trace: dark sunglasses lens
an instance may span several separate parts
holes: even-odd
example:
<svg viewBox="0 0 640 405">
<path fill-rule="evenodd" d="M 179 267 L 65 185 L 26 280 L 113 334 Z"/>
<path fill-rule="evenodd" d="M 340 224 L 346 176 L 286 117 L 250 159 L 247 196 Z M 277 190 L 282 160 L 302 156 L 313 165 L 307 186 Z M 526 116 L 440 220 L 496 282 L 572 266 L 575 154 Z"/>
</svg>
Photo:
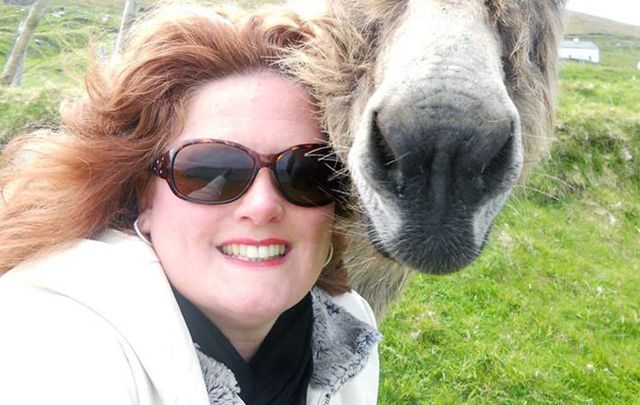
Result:
<svg viewBox="0 0 640 405">
<path fill-rule="evenodd" d="M 332 155 L 328 155 L 329 151 L 328 147 L 310 146 L 302 146 L 286 152 L 280 156 L 276 164 L 276 175 L 280 187 L 288 200 L 298 205 L 305 206 L 317 206 L 329 204 L 335 200 L 336 192 L 341 187 L 337 175 L 339 165 Z"/>
<path fill-rule="evenodd" d="M 175 187 L 180 194 L 196 202 L 211 203 L 218 203 L 230 201 L 238 197 L 249 184 L 254 168 L 253 158 L 246 152 L 234 146 L 214 143 L 195 143 L 186 146 L 179 150 L 174 158 L 173 169 L 173 179 Z"/>
</svg>

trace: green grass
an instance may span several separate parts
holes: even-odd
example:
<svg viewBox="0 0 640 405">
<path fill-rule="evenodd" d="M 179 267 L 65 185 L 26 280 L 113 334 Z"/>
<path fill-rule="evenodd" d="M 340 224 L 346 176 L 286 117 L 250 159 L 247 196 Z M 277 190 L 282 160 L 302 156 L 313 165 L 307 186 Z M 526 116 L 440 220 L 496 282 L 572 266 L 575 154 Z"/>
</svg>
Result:
<svg viewBox="0 0 640 405">
<path fill-rule="evenodd" d="M 52 86 L 36 89 L 21 89 L 0 87 L 0 127 L 0 147 L 12 137 L 19 133 L 29 129 L 35 129 L 48 126 L 55 126 L 58 122 L 57 118 L 61 99 L 60 89 Z"/>
<path fill-rule="evenodd" d="M 640 389 L 640 366 L 637 361 L 640 344 L 640 263 L 638 252 L 640 229 L 622 219 L 611 224 L 608 210 L 595 210 L 591 202 L 570 201 L 552 206 L 546 206 L 517 197 L 504 212 L 486 251 L 471 268 L 447 277 L 414 276 L 406 293 L 394 307 L 381 327 L 386 339 L 381 348 L 382 368 L 382 403 L 629 403 L 635 403 Z"/>
<path fill-rule="evenodd" d="M 566 195 L 581 198 L 583 190 L 595 195 L 612 191 L 626 200 L 638 191 L 640 180 L 640 71 L 571 63 L 564 63 L 562 67 L 558 119 L 556 130 L 557 142 L 552 152 L 552 157 L 528 185 L 557 199 Z M 540 194 L 531 198 L 539 198 Z"/>
<path fill-rule="evenodd" d="M 603 66 L 563 63 L 562 68 L 556 143 L 549 159 L 515 195 L 499 217 L 485 251 L 473 265 L 458 273 L 442 277 L 414 275 L 404 296 L 394 304 L 381 328 L 386 337 L 380 347 L 382 359 L 380 404 L 539 404 L 634 404 L 640 395 L 640 71 L 629 68 L 631 58 L 620 49 L 627 47 L 639 55 L 639 41 L 624 37 L 592 38 L 603 51 Z M 50 11 L 62 6 L 68 11 L 61 17 L 47 16 L 40 24 L 30 51 L 22 88 L 0 88 L 0 144 L 26 128 L 56 125 L 59 102 L 77 87 L 79 73 L 85 65 L 85 47 L 90 37 L 97 35 L 107 40 L 115 34 L 120 12 L 118 1 L 53 1 Z M 0 54 L 5 54 L 25 9 L 0 5 Z"/>
</svg>

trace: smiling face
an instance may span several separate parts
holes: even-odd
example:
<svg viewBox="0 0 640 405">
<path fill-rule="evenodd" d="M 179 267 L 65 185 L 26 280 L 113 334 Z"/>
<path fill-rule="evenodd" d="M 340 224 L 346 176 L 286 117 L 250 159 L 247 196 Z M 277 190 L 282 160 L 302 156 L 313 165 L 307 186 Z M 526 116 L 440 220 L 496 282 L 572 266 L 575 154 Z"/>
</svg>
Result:
<svg viewBox="0 0 640 405">
<path fill-rule="evenodd" d="M 154 177 L 151 196 L 139 218 L 142 231 L 149 234 L 162 265 L 172 285 L 220 327 L 250 327 L 270 324 L 283 312 L 304 297 L 317 280 L 329 250 L 330 230 L 334 213 L 334 205 L 309 208 L 294 205 L 281 196 L 269 168 L 262 168 L 247 192 L 234 202 L 218 205 L 196 204 L 180 199 L 173 194 L 165 180 Z M 170 146 L 181 141 L 198 138 L 212 138 L 236 142 L 264 155 L 275 153 L 297 144 L 320 142 L 323 138 L 306 92 L 288 79 L 266 72 L 224 78 L 207 84 L 197 91 L 189 102 L 183 130 Z M 256 253 L 267 259 L 255 259 Z"/>
</svg>

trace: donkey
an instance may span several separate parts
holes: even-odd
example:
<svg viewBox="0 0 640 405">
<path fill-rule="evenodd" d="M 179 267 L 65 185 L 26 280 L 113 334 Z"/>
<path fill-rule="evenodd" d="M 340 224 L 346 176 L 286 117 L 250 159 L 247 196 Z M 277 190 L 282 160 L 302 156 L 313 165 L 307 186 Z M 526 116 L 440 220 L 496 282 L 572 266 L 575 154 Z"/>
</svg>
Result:
<svg viewBox="0 0 640 405">
<path fill-rule="evenodd" d="M 565 0 L 327 0 L 323 14 L 312 21 L 315 34 L 311 48 L 294 56 L 291 63 L 314 92 L 323 113 L 323 123 L 340 158 L 347 163 L 356 198 L 351 201 L 353 216 L 343 226 L 349 245 L 344 259 L 355 289 L 368 299 L 379 318 L 403 287 L 411 269 L 436 274 L 452 272 L 469 264 L 483 250 L 491 225 L 513 189 L 549 149 L 552 138 L 557 51 L 564 13 Z"/>
</svg>

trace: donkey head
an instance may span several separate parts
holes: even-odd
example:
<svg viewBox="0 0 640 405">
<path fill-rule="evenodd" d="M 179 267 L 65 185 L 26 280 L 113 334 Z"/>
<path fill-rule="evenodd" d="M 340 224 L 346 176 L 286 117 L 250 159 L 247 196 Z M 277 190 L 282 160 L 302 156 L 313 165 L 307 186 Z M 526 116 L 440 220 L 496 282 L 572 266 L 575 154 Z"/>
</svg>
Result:
<svg viewBox="0 0 640 405">
<path fill-rule="evenodd" d="M 318 97 L 324 105 L 326 125 L 333 142 L 346 160 L 368 224 L 370 239 L 380 252 L 396 261 L 422 271 L 440 273 L 456 270 L 466 265 L 478 255 L 486 241 L 491 224 L 519 179 L 548 147 L 552 124 L 556 50 L 562 13 L 562 1 L 494 0 L 335 0 L 328 2 L 329 23 L 325 23 L 327 36 L 333 43 L 333 52 L 324 52 L 324 71 L 333 73 L 337 79 L 326 77 L 317 78 Z M 319 49 L 331 47 L 324 42 Z"/>
</svg>

